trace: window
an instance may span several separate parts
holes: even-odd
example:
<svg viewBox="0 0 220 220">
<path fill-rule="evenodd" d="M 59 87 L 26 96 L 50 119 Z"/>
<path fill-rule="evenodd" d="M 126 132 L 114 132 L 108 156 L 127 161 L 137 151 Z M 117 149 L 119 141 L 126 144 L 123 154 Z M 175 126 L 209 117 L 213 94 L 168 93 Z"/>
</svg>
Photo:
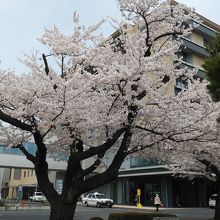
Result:
<svg viewBox="0 0 220 220">
<path fill-rule="evenodd" d="M 203 41 L 204 47 L 208 47 L 209 45 L 209 44 L 208 40 L 204 39 Z"/>
<path fill-rule="evenodd" d="M 26 171 L 24 171 L 24 177 L 26 177 Z"/>
<path fill-rule="evenodd" d="M 151 166 L 160 165 L 164 164 L 162 162 L 155 159 L 146 159 L 134 157 L 131 157 L 130 160 L 130 168 L 144 167 Z"/>
<path fill-rule="evenodd" d="M 188 53 L 184 52 L 180 52 L 178 53 L 177 54 L 178 58 L 181 59 L 182 59 L 182 61 L 187 63 L 192 64 L 192 55 Z"/>
<path fill-rule="evenodd" d="M 187 54 L 186 53 L 182 53 L 182 60 L 186 62 L 187 62 Z"/>
<path fill-rule="evenodd" d="M 14 174 L 13 178 L 14 180 L 18 180 L 21 179 L 21 169 L 14 169 Z"/>
<path fill-rule="evenodd" d="M 38 196 L 42 196 L 44 195 L 40 192 L 35 192 L 35 195 Z"/>
<path fill-rule="evenodd" d="M 175 94 L 176 95 L 183 90 L 188 88 L 187 81 L 185 80 L 181 77 L 180 76 L 177 80 L 176 78 L 175 92 L 174 90 Z"/>
</svg>

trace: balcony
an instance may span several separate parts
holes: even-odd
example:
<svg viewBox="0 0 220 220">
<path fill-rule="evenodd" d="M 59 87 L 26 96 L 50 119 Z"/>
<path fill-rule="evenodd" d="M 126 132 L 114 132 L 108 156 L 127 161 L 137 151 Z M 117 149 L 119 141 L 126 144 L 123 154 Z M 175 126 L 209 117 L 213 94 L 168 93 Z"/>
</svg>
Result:
<svg viewBox="0 0 220 220">
<path fill-rule="evenodd" d="M 189 63 L 182 61 L 181 62 L 179 66 L 180 68 L 184 68 L 195 69 L 196 67 Z M 202 79 L 206 78 L 206 72 L 204 70 L 200 69 L 199 70 L 198 68 L 197 73 L 196 75 L 200 78 L 204 78 Z"/>
<path fill-rule="evenodd" d="M 205 58 L 209 57 L 209 54 L 205 47 L 202 46 L 197 44 L 186 38 L 182 38 L 183 42 L 183 46 L 181 47 L 183 47 L 182 51 L 192 54 L 196 54 L 200 56 Z"/>
<path fill-rule="evenodd" d="M 196 26 L 194 30 L 203 36 L 205 39 L 210 40 L 211 40 L 216 37 L 216 31 L 209 27 L 203 24 L 199 24 L 199 25 L 197 28 Z M 191 22 L 187 22 L 187 24 L 193 24 L 193 21 L 189 21 Z"/>
</svg>

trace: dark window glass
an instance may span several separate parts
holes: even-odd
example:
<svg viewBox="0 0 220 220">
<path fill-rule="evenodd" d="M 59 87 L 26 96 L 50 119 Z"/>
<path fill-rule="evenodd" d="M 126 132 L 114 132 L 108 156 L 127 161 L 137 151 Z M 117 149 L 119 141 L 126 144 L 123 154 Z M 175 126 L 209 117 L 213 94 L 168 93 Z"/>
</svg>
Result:
<svg viewBox="0 0 220 220">
<path fill-rule="evenodd" d="M 21 179 L 21 169 L 14 169 L 14 174 L 13 178 L 14 180 L 18 180 Z"/>
</svg>

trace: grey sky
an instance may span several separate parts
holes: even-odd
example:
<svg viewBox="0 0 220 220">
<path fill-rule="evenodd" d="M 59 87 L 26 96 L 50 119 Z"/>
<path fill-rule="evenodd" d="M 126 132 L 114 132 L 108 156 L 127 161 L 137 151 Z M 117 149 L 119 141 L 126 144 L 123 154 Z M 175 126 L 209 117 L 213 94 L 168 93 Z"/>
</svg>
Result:
<svg viewBox="0 0 220 220">
<path fill-rule="evenodd" d="M 81 22 L 87 25 L 96 23 L 103 17 L 111 16 L 116 17 L 118 14 L 117 0 L 42 0 L 0 0 L 0 25 L 1 29 L 0 42 L 0 57 L 1 63 L 0 68 L 14 68 L 19 72 L 25 71 L 23 64 L 20 64 L 17 58 L 22 58 L 24 53 L 30 53 L 35 49 L 43 50 L 39 45 L 37 38 L 41 36 L 45 27 L 49 28 L 56 24 L 60 29 L 66 33 L 70 33 L 73 26 L 72 20 L 73 12 L 76 11 L 80 14 Z M 217 23 L 220 24 L 220 17 L 217 9 L 220 9 L 220 0 L 179 0 L 179 2 L 184 3 L 195 8 L 197 12 Z M 105 33 L 110 34 L 112 30 L 110 26 L 106 26 L 102 29 Z"/>
</svg>

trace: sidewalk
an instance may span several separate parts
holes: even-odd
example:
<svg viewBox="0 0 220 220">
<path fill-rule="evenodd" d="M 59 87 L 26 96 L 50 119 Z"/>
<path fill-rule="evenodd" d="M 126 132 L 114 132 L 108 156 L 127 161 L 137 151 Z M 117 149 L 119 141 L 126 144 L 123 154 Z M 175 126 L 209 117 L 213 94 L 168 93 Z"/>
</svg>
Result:
<svg viewBox="0 0 220 220">
<path fill-rule="evenodd" d="M 214 209 L 206 208 L 185 207 L 167 208 L 165 207 L 161 208 L 163 207 L 159 208 L 159 212 L 163 213 L 172 214 L 176 215 L 179 220 L 212 220 L 214 216 Z M 150 207 L 144 206 L 141 208 L 137 208 L 136 206 L 124 205 L 114 205 L 113 208 L 124 208 L 130 210 L 128 211 L 134 210 L 138 211 L 155 212 L 155 207 Z"/>
<path fill-rule="evenodd" d="M 155 211 L 155 207 L 153 206 L 142 206 L 142 208 L 137 208 L 137 206 L 131 205 L 119 205 L 115 204 L 114 206 L 113 204 L 113 207 L 118 208 L 125 208 L 129 209 L 144 210 Z M 196 209 L 198 208 L 184 207 L 178 207 L 174 208 L 168 207 L 170 208 L 166 207 L 161 207 L 158 209 L 162 211 L 167 210 L 181 210 L 192 209 Z"/>
</svg>

